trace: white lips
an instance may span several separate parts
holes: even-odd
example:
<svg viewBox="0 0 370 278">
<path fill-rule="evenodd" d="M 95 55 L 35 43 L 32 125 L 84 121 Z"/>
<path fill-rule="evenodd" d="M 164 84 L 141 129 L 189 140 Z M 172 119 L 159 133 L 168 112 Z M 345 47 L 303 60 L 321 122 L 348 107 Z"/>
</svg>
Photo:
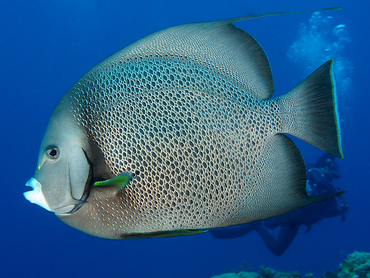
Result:
<svg viewBox="0 0 370 278">
<path fill-rule="evenodd" d="M 75 207 L 75 204 L 79 203 L 76 200 L 74 204 L 68 204 L 64 206 L 55 209 L 51 209 L 46 200 L 42 192 L 42 186 L 35 178 L 31 178 L 26 182 L 26 186 L 30 187 L 34 190 L 25 192 L 23 194 L 26 199 L 32 203 L 36 204 L 49 211 L 59 214 L 63 214 L 71 212 Z"/>
<path fill-rule="evenodd" d="M 26 182 L 26 186 L 30 187 L 34 190 L 25 192 L 23 194 L 26 199 L 32 203 L 36 204 L 40 206 L 49 211 L 52 211 L 47 203 L 43 194 L 41 190 L 41 185 L 35 178 L 31 178 Z"/>
</svg>

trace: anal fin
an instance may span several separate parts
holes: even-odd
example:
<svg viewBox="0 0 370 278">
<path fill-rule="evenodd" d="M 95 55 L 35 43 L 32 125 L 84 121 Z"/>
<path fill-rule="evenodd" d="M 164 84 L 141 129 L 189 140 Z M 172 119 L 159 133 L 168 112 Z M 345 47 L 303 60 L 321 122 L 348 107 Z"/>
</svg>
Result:
<svg viewBox="0 0 370 278">
<path fill-rule="evenodd" d="M 304 162 L 300 152 L 291 139 L 282 134 L 278 134 L 271 137 L 268 141 L 255 167 L 255 184 L 250 191 L 249 195 L 244 206 L 248 208 L 244 213 L 249 222 L 263 219 L 283 214 L 313 203 L 337 196 L 344 192 L 339 192 L 331 195 L 311 197 L 306 193 L 306 170 Z"/>
<path fill-rule="evenodd" d="M 194 230 L 181 230 L 167 231 L 163 231 L 148 233 L 140 233 L 126 234 L 122 234 L 121 237 L 122 239 L 135 238 L 155 238 L 170 237 L 181 236 L 194 235 L 208 232 L 208 230 L 198 229 Z"/>
</svg>

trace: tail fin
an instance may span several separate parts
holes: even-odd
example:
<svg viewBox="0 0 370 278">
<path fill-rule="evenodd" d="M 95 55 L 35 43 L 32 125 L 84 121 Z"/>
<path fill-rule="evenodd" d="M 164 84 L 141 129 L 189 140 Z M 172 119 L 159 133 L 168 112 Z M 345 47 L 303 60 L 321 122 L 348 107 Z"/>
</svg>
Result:
<svg viewBox="0 0 370 278">
<path fill-rule="evenodd" d="M 281 109 L 281 114 L 283 122 L 283 132 L 291 134 L 312 145 L 330 154 L 339 158 L 343 158 L 341 146 L 341 139 L 339 121 L 336 102 L 336 92 L 332 72 L 333 60 L 329 60 L 321 66 L 309 76 L 286 94 L 276 99 Z"/>
</svg>

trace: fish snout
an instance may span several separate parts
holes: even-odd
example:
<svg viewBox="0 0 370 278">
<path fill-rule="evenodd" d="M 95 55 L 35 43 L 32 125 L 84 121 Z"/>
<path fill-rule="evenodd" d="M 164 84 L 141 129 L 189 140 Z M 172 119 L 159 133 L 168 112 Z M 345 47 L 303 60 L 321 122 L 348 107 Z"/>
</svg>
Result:
<svg viewBox="0 0 370 278">
<path fill-rule="evenodd" d="M 32 178 L 28 180 L 25 185 L 32 188 L 34 190 L 25 192 L 23 194 L 26 199 L 32 203 L 36 204 L 40 206 L 49 211 L 52 211 L 47 203 L 45 198 L 42 192 L 42 187 L 40 183 L 34 178 Z"/>
<path fill-rule="evenodd" d="M 32 178 L 27 181 L 25 185 L 32 188 L 33 190 L 25 192 L 23 194 L 26 199 L 32 203 L 36 204 L 47 210 L 55 213 L 62 214 L 71 212 L 75 208 L 76 204 L 72 204 L 61 207 L 60 208 L 52 209 L 49 205 L 42 191 L 42 187 L 41 183 L 34 178 Z"/>
</svg>

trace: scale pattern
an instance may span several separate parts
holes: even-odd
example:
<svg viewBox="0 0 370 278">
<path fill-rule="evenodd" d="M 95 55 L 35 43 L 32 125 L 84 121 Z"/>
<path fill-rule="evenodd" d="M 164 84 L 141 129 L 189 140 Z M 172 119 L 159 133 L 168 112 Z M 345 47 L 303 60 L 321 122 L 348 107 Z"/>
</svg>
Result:
<svg viewBox="0 0 370 278">
<path fill-rule="evenodd" d="M 207 70 L 177 61 L 149 59 L 128 63 L 113 63 L 93 69 L 73 87 L 69 95 L 71 111 L 79 124 L 83 126 L 88 136 L 100 147 L 113 174 L 117 175 L 127 170 L 137 174 L 134 180 L 112 200 L 94 200 L 96 215 L 110 215 L 99 220 L 121 231 L 146 232 L 156 230 L 173 230 L 190 228 L 215 227 L 245 222 L 246 213 L 254 213 L 244 209 L 246 204 L 251 205 L 249 198 L 255 189 L 255 181 L 261 169 L 255 168 L 268 137 L 278 132 L 280 120 L 273 102 L 262 101 L 239 89 L 223 78 Z"/>
</svg>

